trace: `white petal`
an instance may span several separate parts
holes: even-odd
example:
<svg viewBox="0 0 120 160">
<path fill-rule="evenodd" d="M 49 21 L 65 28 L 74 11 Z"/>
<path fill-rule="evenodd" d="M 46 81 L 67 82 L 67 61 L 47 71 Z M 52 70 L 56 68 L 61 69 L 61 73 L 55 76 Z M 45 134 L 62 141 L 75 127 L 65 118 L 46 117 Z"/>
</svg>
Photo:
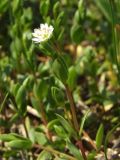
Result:
<svg viewBox="0 0 120 160">
<path fill-rule="evenodd" d="M 48 28 L 48 24 L 46 22 L 45 25 L 44 25 L 46 29 Z"/>
<path fill-rule="evenodd" d="M 40 24 L 40 29 L 43 29 L 44 28 L 44 24 Z"/>
<path fill-rule="evenodd" d="M 36 37 L 39 35 L 36 33 L 32 33 L 33 36 Z"/>
<path fill-rule="evenodd" d="M 39 33 L 40 30 L 38 29 L 34 29 L 34 33 Z"/>
<path fill-rule="evenodd" d="M 37 43 L 41 42 L 40 39 L 36 38 L 32 38 L 33 41 Z"/>
<path fill-rule="evenodd" d="M 52 32 L 54 30 L 53 26 L 50 25 L 49 30 Z"/>
<path fill-rule="evenodd" d="M 45 41 L 50 38 L 54 29 L 52 25 L 48 26 L 48 24 L 46 23 L 44 24 L 40 24 L 40 28 L 38 29 L 34 29 L 34 30 L 33 34 L 32 32 L 33 38 L 32 40 L 36 43 L 39 43 Z"/>
</svg>

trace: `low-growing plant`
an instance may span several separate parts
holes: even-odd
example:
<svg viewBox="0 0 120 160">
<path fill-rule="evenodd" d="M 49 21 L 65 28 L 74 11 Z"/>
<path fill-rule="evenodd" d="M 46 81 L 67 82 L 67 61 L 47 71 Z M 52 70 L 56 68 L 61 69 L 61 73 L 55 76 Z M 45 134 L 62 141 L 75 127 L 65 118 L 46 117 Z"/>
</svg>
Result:
<svg viewBox="0 0 120 160">
<path fill-rule="evenodd" d="M 111 135 L 119 126 L 119 100 L 120 96 L 119 92 L 119 38 L 118 34 L 119 28 L 119 12 L 117 7 L 120 3 L 118 1 L 114 2 L 107 0 L 94 1 L 74 0 L 76 1 L 62 0 L 59 1 L 55 0 L 28 1 L 22 0 L 3 0 L 0 4 L 0 23 L 3 24 L 3 29 L 0 27 L 0 40 L 1 44 L 0 53 L 0 110 L 0 158 L 4 159 L 39 160 L 93 160 L 99 158 L 99 154 L 107 160 L 109 155 L 107 155 L 107 147 Z M 112 43 L 112 34 L 114 42 L 114 46 Z M 117 14 L 113 14 L 115 9 Z M 98 24 L 100 20 L 102 24 Z M 113 29 L 113 34 L 111 32 Z"/>
</svg>

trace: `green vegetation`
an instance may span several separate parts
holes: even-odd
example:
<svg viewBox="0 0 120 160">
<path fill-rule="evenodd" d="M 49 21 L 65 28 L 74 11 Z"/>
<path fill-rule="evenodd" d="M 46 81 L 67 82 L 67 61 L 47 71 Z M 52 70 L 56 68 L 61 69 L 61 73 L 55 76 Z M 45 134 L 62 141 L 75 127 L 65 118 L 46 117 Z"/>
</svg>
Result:
<svg viewBox="0 0 120 160">
<path fill-rule="evenodd" d="M 101 159 L 105 160 L 120 159 L 120 135 L 120 45 L 120 0 L 40 0 L 2 0 L 0 3 L 0 90 L 0 159 L 5 160 L 97 160 Z"/>
</svg>

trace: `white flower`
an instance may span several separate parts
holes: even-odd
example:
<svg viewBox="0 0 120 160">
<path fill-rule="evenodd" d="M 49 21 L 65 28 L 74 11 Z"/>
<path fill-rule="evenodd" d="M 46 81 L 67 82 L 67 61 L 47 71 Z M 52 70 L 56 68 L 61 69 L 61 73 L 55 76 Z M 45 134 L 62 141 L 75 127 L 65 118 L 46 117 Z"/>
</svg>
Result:
<svg viewBox="0 0 120 160">
<path fill-rule="evenodd" d="M 36 43 L 44 42 L 44 41 L 48 40 L 51 36 L 54 29 L 53 26 L 50 25 L 49 27 L 47 23 L 44 24 L 40 24 L 40 28 L 36 29 L 34 29 L 34 33 L 32 33 L 33 37 L 32 40 Z"/>
</svg>

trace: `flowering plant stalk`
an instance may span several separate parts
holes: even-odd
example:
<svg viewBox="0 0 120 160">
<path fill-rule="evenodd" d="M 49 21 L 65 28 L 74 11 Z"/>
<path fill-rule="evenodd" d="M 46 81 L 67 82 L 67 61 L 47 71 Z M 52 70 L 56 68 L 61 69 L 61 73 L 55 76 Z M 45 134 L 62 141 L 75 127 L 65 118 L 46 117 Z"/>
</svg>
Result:
<svg viewBox="0 0 120 160">
<path fill-rule="evenodd" d="M 120 16 L 119 12 L 120 4 L 119 0 L 93 0 L 93 2 L 88 2 L 84 0 L 75 1 L 65 0 L 43 0 L 37 1 L 29 0 L 29 3 L 23 0 L 2 0 L 0 4 L 0 22 L 3 26 L 0 30 L 0 100 L 1 107 L 0 112 L 0 158 L 32 160 L 83 160 L 104 159 L 104 152 L 106 160 L 115 157 L 119 158 L 119 154 L 109 157 L 109 151 L 113 154 L 114 148 L 110 142 L 110 135 L 120 131 L 116 129 L 120 124 L 116 125 L 119 121 L 119 99 L 120 99 L 117 75 L 119 76 L 120 67 L 119 62 L 120 40 L 119 36 L 120 27 L 119 22 Z M 114 44 L 112 42 L 112 36 L 110 24 L 112 24 Z M 117 142 L 117 133 L 113 136 Z M 105 136 L 109 130 L 111 131 Z"/>
<path fill-rule="evenodd" d="M 56 58 L 53 58 L 53 66 L 56 66 L 54 67 L 53 67 L 53 71 L 57 77 L 64 85 L 68 99 L 69 99 L 71 114 L 72 115 L 73 127 L 76 131 L 77 132 L 79 132 L 79 125 L 77 120 L 76 111 L 75 103 L 73 97 L 72 92 L 71 92 L 69 87 L 67 83 L 67 78 L 69 77 L 65 75 L 68 71 L 67 68 L 67 66 L 63 58 L 62 57 L 62 52 L 61 55 L 59 54 L 60 52 L 58 48 L 55 48 L 57 47 L 53 45 L 50 47 L 56 50 Z M 48 24 L 46 23 L 44 24 L 40 24 L 40 28 L 38 29 L 34 29 L 34 32 L 32 33 L 33 37 L 32 39 L 34 42 L 43 45 L 41 44 L 47 43 L 48 40 L 52 37 L 53 31 L 54 29 L 52 25 L 48 26 Z M 79 144 L 80 144 L 79 146 L 81 150 L 84 160 L 87 160 L 84 148 L 83 147 L 82 143 L 79 139 Z M 46 119 L 45 116 L 44 110 L 43 108 L 41 113 L 44 119 Z M 51 136 L 51 135 L 49 131 L 48 130 L 49 136 L 50 138 Z M 45 48 L 46 50 L 48 49 L 46 48 Z M 57 68 L 58 70 L 56 71 Z M 61 71 L 62 69 L 62 73 Z M 66 69 L 66 73 L 65 72 Z M 65 76 L 64 78 L 64 74 Z M 58 68 L 57 67 L 58 65 Z M 52 141 L 52 138 L 51 139 Z"/>
</svg>

